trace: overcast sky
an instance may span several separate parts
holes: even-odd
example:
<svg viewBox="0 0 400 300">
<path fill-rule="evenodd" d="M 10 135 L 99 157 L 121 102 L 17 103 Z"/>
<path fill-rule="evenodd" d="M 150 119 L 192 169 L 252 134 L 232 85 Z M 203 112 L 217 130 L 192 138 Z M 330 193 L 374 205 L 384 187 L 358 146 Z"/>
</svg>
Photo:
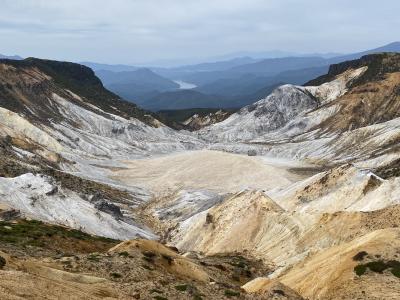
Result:
<svg viewBox="0 0 400 300">
<path fill-rule="evenodd" d="M 117 63 L 134 64 L 167 59 L 206 58 L 239 51 L 254 51 L 281 50 L 295 52 L 336 52 L 345 53 L 377 47 L 393 41 L 400 41 L 400 0 L 199 0 L 67 0 L 63 1 L 49 0 L 0 0 L 0 53 L 75 61 L 93 61 L 107 63 Z"/>
</svg>

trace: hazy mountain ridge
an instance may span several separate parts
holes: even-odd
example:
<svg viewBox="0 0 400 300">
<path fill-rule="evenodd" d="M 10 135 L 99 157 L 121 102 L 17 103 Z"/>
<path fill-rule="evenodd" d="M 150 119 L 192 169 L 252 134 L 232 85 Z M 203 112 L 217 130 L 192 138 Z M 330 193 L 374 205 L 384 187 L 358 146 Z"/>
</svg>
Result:
<svg viewBox="0 0 400 300">
<path fill-rule="evenodd" d="M 354 54 L 335 56 L 328 55 L 321 57 L 306 55 L 297 57 L 261 58 L 240 57 L 229 60 L 170 68 L 149 68 L 154 72 L 170 80 L 181 80 L 198 85 L 195 89 L 198 93 L 176 90 L 172 85 L 165 82 L 160 86 L 160 78 L 154 77 L 154 85 L 151 86 L 133 81 L 124 84 L 123 79 L 117 79 L 121 75 L 115 74 L 115 82 L 110 85 L 111 78 L 101 75 L 101 65 L 93 65 L 98 71 L 100 76 L 108 87 L 119 95 L 144 107 L 156 111 L 162 109 L 176 109 L 202 107 L 231 108 L 239 108 L 256 101 L 266 96 L 271 92 L 271 88 L 286 83 L 301 85 L 315 78 L 325 74 L 331 64 L 359 58 L 367 54 L 387 51 L 400 52 L 400 42 L 395 42 L 382 47 Z M 124 69 L 120 66 L 115 66 L 115 70 L 127 70 L 129 66 Z M 104 69 L 110 69 L 110 66 L 105 65 Z M 184 99 L 188 100 L 186 104 Z"/>
<path fill-rule="evenodd" d="M 117 92 L 120 96 L 129 101 L 139 104 L 145 104 L 141 106 L 145 108 L 149 107 L 146 103 L 148 98 L 152 95 L 156 95 L 162 92 L 179 89 L 179 85 L 173 81 L 165 78 L 155 73 L 149 69 L 144 68 L 140 68 L 134 71 L 126 71 L 116 72 L 104 70 L 97 70 L 96 74 L 102 81 L 105 86 L 112 91 Z"/>
<path fill-rule="evenodd" d="M 9 56 L 1 54 L 0 55 L 0 59 L 4 59 L 17 60 L 22 60 L 23 58 L 21 56 L 17 55 L 13 55 Z"/>
</svg>

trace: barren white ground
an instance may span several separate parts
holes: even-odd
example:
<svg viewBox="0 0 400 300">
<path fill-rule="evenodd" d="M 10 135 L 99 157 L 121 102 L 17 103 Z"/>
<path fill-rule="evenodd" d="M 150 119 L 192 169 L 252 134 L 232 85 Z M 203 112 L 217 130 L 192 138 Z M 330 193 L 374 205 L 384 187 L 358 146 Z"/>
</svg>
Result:
<svg viewBox="0 0 400 300">
<path fill-rule="evenodd" d="M 280 161 L 266 160 L 261 157 L 255 157 L 218 151 L 204 150 L 188 151 L 155 157 L 125 161 L 126 170 L 118 170 L 114 172 L 113 179 L 118 180 L 127 185 L 132 185 L 146 189 L 155 194 L 170 192 L 186 189 L 196 189 L 207 190 L 220 193 L 236 192 L 245 189 L 269 189 L 287 186 L 302 179 L 300 175 L 290 172 L 290 164 L 284 164 Z"/>
</svg>

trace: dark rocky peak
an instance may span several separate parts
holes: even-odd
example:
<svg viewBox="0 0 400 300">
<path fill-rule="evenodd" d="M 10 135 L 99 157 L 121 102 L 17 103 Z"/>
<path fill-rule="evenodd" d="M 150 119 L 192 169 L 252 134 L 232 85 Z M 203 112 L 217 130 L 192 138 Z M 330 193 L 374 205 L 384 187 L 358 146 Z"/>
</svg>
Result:
<svg viewBox="0 0 400 300">
<path fill-rule="evenodd" d="M 359 59 L 347 61 L 340 63 L 331 65 L 327 74 L 319 77 L 306 83 L 305 86 L 316 86 L 333 80 L 336 76 L 341 74 L 350 69 L 357 69 L 366 66 L 369 68 L 365 73 L 352 83 L 352 85 L 356 85 L 361 84 L 368 82 L 382 79 L 382 76 L 387 73 L 400 72 L 400 53 L 379 53 L 375 54 L 371 54 L 363 56 Z"/>
</svg>

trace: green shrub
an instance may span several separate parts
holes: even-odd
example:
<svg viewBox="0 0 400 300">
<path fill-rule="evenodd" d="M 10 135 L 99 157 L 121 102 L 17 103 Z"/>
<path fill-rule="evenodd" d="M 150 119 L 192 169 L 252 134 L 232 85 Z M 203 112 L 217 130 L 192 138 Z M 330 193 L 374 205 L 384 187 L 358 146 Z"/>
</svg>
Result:
<svg viewBox="0 0 400 300">
<path fill-rule="evenodd" d="M 364 265 L 356 265 L 358 266 L 354 267 L 354 272 L 359 276 L 363 275 L 364 274 L 365 274 L 367 267 Z"/>
<path fill-rule="evenodd" d="M 88 241 L 96 241 L 113 244 L 117 241 L 101 237 L 92 236 L 78 230 L 70 229 L 60 226 L 46 224 L 40 221 L 32 220 L 21 220 L 15 223 L 0 221 L 0 242 L 8 243 L 20 246 L 33 246 L 43 248 L 51 244 L 48 239 L 52 237 L 56 237 L 74 239 Z"/>
<path fill-rule="evenodd" d="M 89 261 L 98 262 L 100 261 L 100 259 L 97 254 L 90 254 L 87 258 Z"/>
<path fill-rule="evenodd" d="M 363 264 L 357 265 L 354 269 L 355 273 L 359 276 L 364 275 L 368 267 L 371 271 L 378 273 L 383 273 L 385 270 L 390 269 L 391 273 L 396 277 L 400 277 L 400 262 L 395 260 L 391 260 L 387 262 L 385 262 L 381 260 L 377 261 L 374 261 Z"/>
<path fill-rule="evenodd" d="M 175 290 L 176 289 L 180 291 L 186 291 L 188 287 L 185 283 L 184 285 L 179 285 L 175 286 Z"/>
<path fill-rule="evenodd" d="M 388 266 L 384 261 L 380 260 L 379 261 L 375 261 L 367 263 L 366 266 L 372 271 L 377 273 L 381 273 L 388 268 Z"/>
<path fill-rule="evenodd" d="M 399 261 L 391 260 L 387 262 L 387 265 L 392 268 L 400 268 L 400 263 Z"/>
<path fill-rule="evenodd" d="M 400 278 L 400 268 L 393 268 L 391 271 L 392 274 L 397 277 Z"/>
<path fill-rule="evenodd" d="M 123 276 L 121 274 L 117 273 L 110 273 L 110 276 L 116 279 L 116 278 L 120 278 Z"/>
<path fill-rule="evenodd" d="M 229 298 L 232 297 L 236 297 L 240 296 L 240 292 L 235 291 L 231 290 L 225 290 L 224 294 Z"/>
<path fill-rule="evenodd" d="M 124 252 L 120 252 L 119 255 L 120 256 L 124 257 L 128 257 L 129 255 L 130 254 L 126 251 L 122 251 Z"/>
</svg>

